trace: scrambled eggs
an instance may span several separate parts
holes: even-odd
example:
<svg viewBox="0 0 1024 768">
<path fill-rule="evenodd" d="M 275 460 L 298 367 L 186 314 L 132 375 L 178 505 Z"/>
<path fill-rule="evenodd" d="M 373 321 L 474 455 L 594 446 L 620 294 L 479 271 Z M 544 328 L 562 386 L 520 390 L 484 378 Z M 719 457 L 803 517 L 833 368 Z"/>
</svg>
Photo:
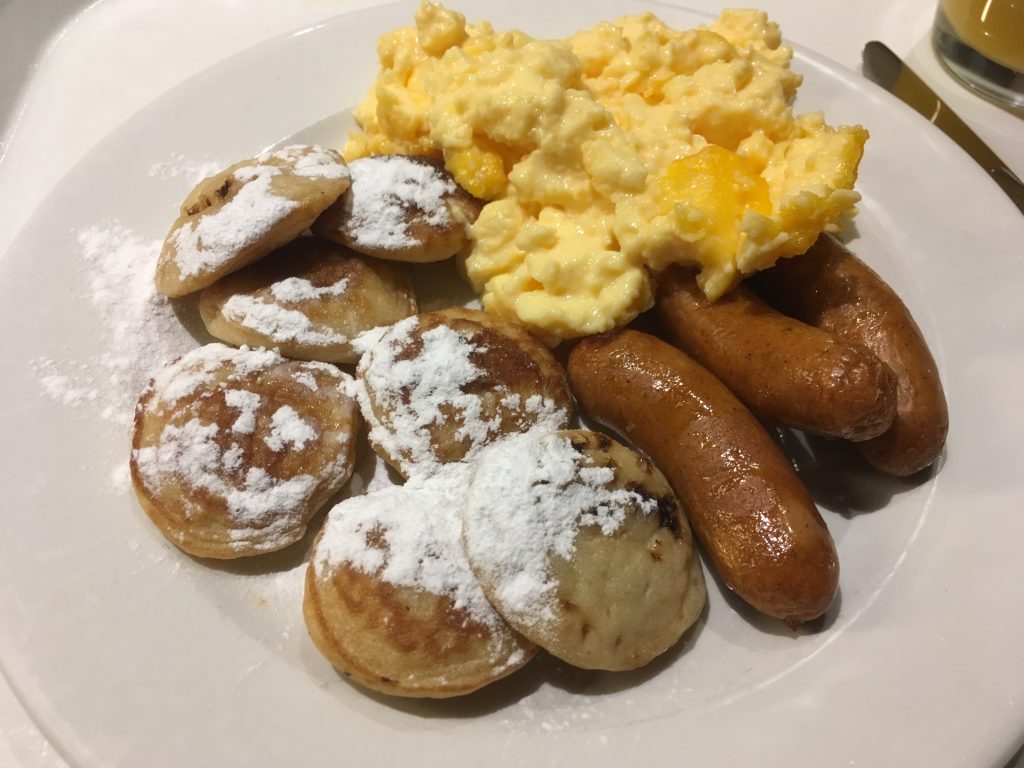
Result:
<svg viewBox="0 0 1024 768">
<path fill-rule="evenodd" d="M 803 253 L 821 232 L 852 213 L 859 196 L 852 190 L 867 132 L 858 126 L 831 128 L 818 113 L 794 116 L 789 106 L 802 79 L 788 68 L 792 53 L 764 12 L 729 10 L 707 28 L 676 32 L 648 13 L 599 24 L 564 41 L 538 41 L 519 31 L 497 32 L 486 22 L 467 25 L 463 15 L 425 1 L 416 13 L 416 26 L 386 33 L 378 43 L 381 71 L 369 97 L 355 112 L 361 131 L 351 136 L 343 152 L 348 159 L 379 153 L 440 154 L 457 181 L 471 193 L 488 201 L 473 229 L 475 241 L 464 268 L 488 311 L 517 318 L 554 340 L 601 332 L 627 322 L 652 304 L 651 272 L 677 262 L 699 264 L 701 289 L 714 300 L 744 276 L 772 265 L 777 259 Z"/>
</svg>

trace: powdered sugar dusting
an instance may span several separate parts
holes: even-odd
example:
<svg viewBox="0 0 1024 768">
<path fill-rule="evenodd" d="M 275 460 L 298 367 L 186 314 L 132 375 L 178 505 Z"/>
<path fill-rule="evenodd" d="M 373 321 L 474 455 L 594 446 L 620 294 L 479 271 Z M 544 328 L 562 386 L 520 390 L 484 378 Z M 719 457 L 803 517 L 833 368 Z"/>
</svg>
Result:
<svg viewBox="0 0 1024 768">
<path fill-rule="evenodd" d="M 312 178 L 323 178 L 337 180 L 350 178 L 349 168 L 338 153 L 317 145 L 290 145 L 278 150 L 263 153 L 255 159 L 261 163 L 267 163 L 273 160 L 277 160 L 287 163 L 292 166 L 296 175 Z"/>
<path fill-rule="evenodd" d="M 630 490 L 611 487 L 615 474 L 611 467 L 593 466 L 587 456 L 576 449 L 567 435 L 536 430 L 501 440 L 481 452 L 463 511 L 465 527 L 464 540 L 470 560 L 494 587 L 496 597 L 504 612 L 529 625 L 540 626 L 554 619 L 555 583 L 550 572 L 550 558 L 571 559 L 575 551 L 575 537 L 581 525 L 598 526 L 604 535 L 611 535 L 621 526 L 629 507 L 650 515 L 657 511 L 656 501 Z"/>
<path fill-rule="evenodd" d="M 259 453 L 249 436 L 259 429 L 271 451 L 302 450 L 322 435 L 289 404 L 275 404 L 271 397 L 251 390 L 258 386 L 251 377 L 287 361 L 268 350 L 235 349 L 221 344 L 210 344 L 190 352 L 155 375 L 146 415 L 171 404 L 175 420 L 163 426 L 158 436 L 132 452 L 141 481 L 154 496 L 171 487 L 184 489 L 178 497 L 186 517 L 210 513 L 211 497 L 221 500 L 232 525 L 229 531 L 231 540 L 267 551 L 282 547 L 300 536 L 310 511 L 309 503 L 322 484 L 333 485 L 347 472 L 347 458 L 343 450 L 315 475 L 305 473 L 281 475 L 256 463 Z M 237 418 L 224 420 L 223 433 L 219 421 L 210 421 L 203 403 L 215 392 L 223 392 L 225 406 L 238 412 Z M 349 440 L 346 430 L 335 430 L 325 450 L 335 449 Z M 340 386 L 349 378 L 338 370 L 326 367 Z M 303 363 L 291 365 L 304 367 L 310 376 L 317 366 Z"/>
<path fill-rule="evenodd" d="M 457 609 L 465 612 L 473 621 L 492 628 L 504 627 L 504 623 L 488 602 L 470 568 L 462 547 L 461 521 L 458 512 L 466 488 L 470 469 L 466 464 L 456 463 L 430 478 L 414 480 L 404 486 L 391 486 L 343 501 L 331 511 L 314 555 L 313 564 L 318 576 L 326 576 L 332 568 L 342 565 L 376 576 L 385 583 L 449 597 Z"/>
<path fill-rule="evenodd" d="M 168 238 L 174 249 L 173 258 L 182 277 L 189 277 L 214 271 L 238 256 L 239 252 L 264 238 L 280 222 L 299 206 L 298 202 L 276 194 L 272 191 L 272 179 L 282 173 L 281 168 L 270 165 L 251 165 L 237 169 L 233 174 L 235 179 L 242 183 L 236 194 L 214 213 L 207 212 L 195 219 L 187 220 Z"/>
<path fill-rule="evenodd" d="M 86 375 L 80 380 L 74 376 L 58 372 L 58 364 L 52 359 L 43 357 L 31 361 L 31 365 L 43 392 L 53 400 L 63 405 L 70 406 L 79 406 L 97 402 L 101 396 L 101 390 L 90 383 L 87 378 L 88 368 L 84 371 Z"/>
<path fill-rule="evenodd" d="M 238 483 L 228 482 L 239 472 L 240 463 L 230 450 L 222 451 L 218 443 L 218 425 L 194 418 L 179 426 L 169 424 L 164 428 L 156 445 L 135 450 L 134 457 L 142 480 L 149 489 L 156 489 L 168 481 L 181 483 L 191 490 L 201 490 L 225 500 L 229 516 L 244 527 L 234 535 L 244 539 L 249 532 L 245 526 L 259 525 L 262 537 L 273 543 L 274 533 L 287 534 L 302 522 L 307 502 L 316 485 L 316 480 L 310 475 L 300 475 L 284 480 L 274 478 L 262 468 L 250 467 Z M 183 495 L 185 515 L 191 517 L 203 510 L 190 495 Z"/>
<path fill-rule="evenodd" d="M 308 474 L 299 475 L 283 481 L 270 475 L 266 470 L 258 467 L 250 467 L 246 473 L 243 488 L 232 488 L 227 495 L 228 510 L 232 517 L 241 522 L 262 523 L 269 517 L 302 515 L 306 511 L 305 507 L 316 485 L 316 480 Z"/>
<path fill-rule="evenodd" d="M 179 153 L 173 153 L 168 161 L 163 161 L 153 164 L 148 170 L 148 176 L 162 180 L 169 180 L 181 178 L 194 185 L 206 178 L 214 175 L 229 164 L 218 161 L 190 159 Z"/>
<path fill-rule="evenodd" d="M 301 418 L 299 414 L 287 404 L 276 410 L 271 419 L 271 431 L 265 442 L 275 452 L 283 450 L 286 446 L 290 446 L 301 451 L 307 443 L 316 440 L 318 436 L 316 429 Z"/>
<path fill-rule="evenodd" d="M 295 375 L 295 380 L 310 390 L 314 392 L 318 390 L 319 386 L 314 376 L 310 373 L 306 371 L 303 371 Z"/>
<path fill-rule="evenodd" d="M 39 358 L 32 362 L 42 391 L 57 402 L 69 407 L 87 406 L 108 422 L 125 426 L 131 423 L 134 403 L 155 367 L 195 346 L 195 341 L 179 321 L 169 300 L 155 291 L 153 277 L 161 242 L 145 239 L 117 222 L 106 226 L 92 226 L 75 234 L 84 270 L 82 283 L 89 301 L 102 321 L 101 353 L 86 360 Z"/>
<path fill-rule="evenodd" d="M 222 306 L 221 311 L 225 318 L 262 335 L 278 344 L 292 342 L 316 346 L 324 346 L 348 343 L 348 337 L 330 329 L 316 326 L 305 313 L 296 309 L 292 309 L 245 294 L 237 294 L 230 297 Z"/>
<path fill-rule="evenodd" d="M 334 297 L 342 295 L 346 292 L 349 282 L 347 278 L 342 278 L 333 284 L 326 286 L 314 286 L 312 282 L 306 279 L 295 277 L 291 277 L 275 282 L 269 287 L 273 298 L 278 301 L 298 303 L 302 301 L 319 299 L 325 297 Z"/>
<path fill-rule="evenodd" d="M 349 214 L 346 225 L 352 238 L 357 244 L 372 248 L 403 248 L 417 246 L 417 241 L 408 231 L 407 222 L 414 217 L 433 227 L 443 226 L 451 222 L 451 215 L 444 198 L 458 191 L 455 183 L 438 169 L 429 164 L 398 155 L 389 155 L 356 159 L 350 166 L 352 184 L 344 200 L 345 210 Z"/>
<path fill-rule="evenodd" d="M 262 401 L 260 394 L 246 390 L 232 389 L 225 392 L 225 401 L 228 406 L 240 410 L 239 416 L 232 426 L 232 431 L 243 434 L 250 434 L 254 431 L 256 424 L 256 415 Z"/>
<path fill-rule="evenodd" d="M 238 381 L 250 374 L 267 369 L 274 365 L 284 362 L 284 358 L 272 350 L 243 347 L 236 349 L 223 344 L 215 343 L 192 349 L 178 360 L 160 369 L 153 377 L 153 386 L 159 399 L 165 402 L 172 402 L 191 395 L 200 387 L 212 381 L 215 375 L 229 366 L 233 369 L 228 381 Z"/>
<path fill-rule="evenodd" d="M 444 325 L 437 326 L 415 336 L 423 343 L 419 353 L 410 359 L 400 359 L 412 342 L 420 320 L 416 316 L 400 321 L 383 333 L 369 332 L 359 337 L 356 348 L 363 352 L 354 391 L 369 428 L 370 439 L 400 464 L 405 475 L 435 471 L 437 465 L 430 428 L 452 419 L 452 411 L 462 423 L 454 436 L 457 440 L 467 440 L 470 446 L 465 458 L 470 460 L 479 449 L 500 434 L 501 418 L 497 414 L 490 416 L 484 413 L 484 402 L 480 395 L 466 389 L 483 375 L 482 369 L 472 361 L 472 354 L 486 350 L 471 343 L 469 335 Z M 506 407 L 523 407 L 535 423 L 556 430 L 564 420 L 566 414 L 549 399 L 535 396 L 523 403 L 519 394 L 508 392 L 501 402 Z M 377 417 L 374 406 L 387 414 L 387 424 Z M 376 403 L 371 402 L 370 390 Z"/>
<path fill-rule="evenodd" d="M 344 295 L 348 289 L 349 283 L 347 277 L 327 286 L 314 286 L 310 280 L 296 277 L 289 277 L 269 285 L 270 297 L 238 293 L 228 298 L 221 308 L 221 312 L 226 319 L 256 332 L 278 344 L 292 342 L 315 346 L 325 346 L 349 343 L 348 337 L 330 328 L 314 322 L 302 308 L 303 302 L 334 298 Z"/>
</svg>

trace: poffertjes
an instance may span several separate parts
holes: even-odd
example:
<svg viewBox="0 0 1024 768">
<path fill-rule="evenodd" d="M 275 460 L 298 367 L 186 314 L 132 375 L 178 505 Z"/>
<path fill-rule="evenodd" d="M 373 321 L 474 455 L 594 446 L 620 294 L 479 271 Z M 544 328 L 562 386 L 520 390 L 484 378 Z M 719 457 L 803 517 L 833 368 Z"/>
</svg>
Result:
<svg viewBox="0 0 1024 768">
<path fill-rule="evenodd" d="M 467 557 L 489 600 L 503 617 L 522 634 L 562 660 L 586 669 L 627 670 L 643 666 L 675 644 L 698 617 L 707 599 L 703 575 L 685 516 L 668 482 L 651 462 L 602 434 L 583 430 L 544 432 L 537 430 L 501 440 L 485 449 L 477 461 L 463 511 L 463 536 Z"/>
<path fill-rule="evenodd" d="M 303 608 L 306 625 L 315 644 L 334 666 L 360 684 L 389 695 L 442 698 L 470 693 L 519 669 L 536 655 L 536 647 L 512 630 L 488 603 L 467 562 L 460 538 L 459 508 L 466 490 L 466 467 L 449 465 L 445 474 L 385 488 L 345 500 L 331 511 L 314 547 L 307 572 Z"/>
<path fill-rule="evenodd" d="M 369 443 L 382 458 L 406 477 L 444 463 L 471 459 L 482 447 L 505 435 L 543 426 L 551 430 L 567 427 L 574 410 L 564 371 L 551 352 L 521 325 L 477 310 L 451 308 L 414 316 L 362 341 L 367 346 L 358 366 L 356 394 L 369 428 Z"/>
<path fill-rule="evenodd" d="M 363 254 L 385 260 L 424 263 L 444 260 L 462 251 L 470 242 L 470 228 L 484 204 L 459 186 L 437 158 L 397 155 L 380 155 L 354 160 L 349 166 L 353 181 L 348 191 L 319 217 L 313 226 L 314 232 Z"/>
<path fill-rule="evenodd" d="M 313 514 L 348 481 L 354 467 L 355 447 L 361 421 L 356 404 L 345 391 L 352 378 L 330 365 L 286 360 L 274 351 L 231 348 L 218 343 L 197 348 L 157 373 L 136 407 L 130 467 L 133 484 L 141 506 L 165 536 L 184 551 L 199 557 L 231 559 L 277 551 L 301 539 Z"/>
<path fill-rule="evenodd" d="M 356 363 L 360 357 L 352 343 L 360 334 L 380 326 L 387 326 L 417 313 L 417 304 L 411 280 L 402 267 L 355 253 L 335 243 L 320 238 L 301 237 L 253 264 L 223 278 L 200 293 L 198 307 L 204 323 L 212 336 L 232 344 L 275 348 L 288 358 L 329 362 Z"/>
<path fill-rule="evenodd" d="M 257 260 L 296 238 L 350 186 L 350 174 L 342 157 L 333 150 L 313 145 L 290 145 L 235 164 L 221 172 L 199 182 L 182 203 L 180 213 L 166 237 L 157 264 L 155 280 L 157 291 L 171 297 L 184 296 L 213 284 L 220 278 Z"/>
</svg>

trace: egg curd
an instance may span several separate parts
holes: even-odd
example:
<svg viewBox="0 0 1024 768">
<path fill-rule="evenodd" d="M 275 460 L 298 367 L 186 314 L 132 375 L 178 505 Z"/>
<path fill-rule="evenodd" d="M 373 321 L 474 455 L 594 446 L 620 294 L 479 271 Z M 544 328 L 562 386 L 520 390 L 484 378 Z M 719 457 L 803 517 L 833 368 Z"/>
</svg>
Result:
<svg viewBox="0 0 1024 768">
<path fill-rule="evenodd" d="M 728 10 L 706 28 L 677 32 L 648 13 L 598 24 L 563 41 L 538 41 L 519 31 L 497 32 L 486 22 L 468 25 L 463 15 L 426 1 L 416 12 L 415 26 L 383 34 L 378 45 L 381 69 L 369 96 L 354 113 L 361 130 L 350 137 L 343 153 L 348 160 L 379 153 L 440 154 L 456 180 L 472 194 L 489 201 L 473 227 L 474 244 L 465 257 L 465 271 L 488 311 L 519 319 L 553 341 L 601 332 L 627 322 L 652 305 L 652 273 L 675 262 L 700 265 L 699 284 L 710 299 L 718 298 L 746 275 L 771 266 L 777 259 L 802 254 L 820 234 L 852 214 L 858 195 L 852 190 L 867 133 L 859 126 L 832 128 L 819 113 L 794 116 L 790 106 L 802 78 L 789 69 L 792 51 L 781 43 L 779 27 L 757 10 Z"/>
</svg>

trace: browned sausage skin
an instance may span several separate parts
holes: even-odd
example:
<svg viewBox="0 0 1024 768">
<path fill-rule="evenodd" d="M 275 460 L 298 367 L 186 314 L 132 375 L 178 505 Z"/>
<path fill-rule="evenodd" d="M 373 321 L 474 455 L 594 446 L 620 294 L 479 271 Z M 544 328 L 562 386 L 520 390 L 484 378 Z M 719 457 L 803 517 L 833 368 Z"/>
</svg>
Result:
<svg viewBox="0 0 1024 768">
<path fill-rule="evenodd" d="M 896 410 L 896 379 L 889 367 L 867 348 L 847 341 L 776 311 L 742 284 L 715 302 L 708 301 L 696 282 L 693 268 L 671 267 L 659 275 L 656 307 L 662 324 L 674 343 L 715 374 L 742 401 L 755 412 L 775 422 L 819 434 L 859 441 L 879 436 L 889 428 Z"/>
<path fill-rule="evenodd" d="M 821 517 L 786 457 L 751 413 L 712 374 L 676 348 L 647 334 L 626 330 L 580 340 L 570 355 L 568 369 L 571 384 L 583 410 L 596 420 L 618 431 L 651 457 L 673 485 L 710 560 L 728 586 L 755 608 L 792 625 L 820 616 L 831 603 L 839 579 L 835 546 Z"/>
<path fill-rule="evenodd" d="M 909 476 L 932 464 L 942 452 L 948 430 L 948 410 L 936 364 L 918 327 L 904 303 L 878 275 L 831 236 L 823 235 L 805 255 L 782 261 L 757 277 L 756 286 L 777 307 L 803 321 L 868 348 L 892 369 L 897 378 L 897 411 L 891 427 L 879 437 L 857 444 L 857 449 L 873 467 L 887 474 L 899 477 Z"/>
</svg>

